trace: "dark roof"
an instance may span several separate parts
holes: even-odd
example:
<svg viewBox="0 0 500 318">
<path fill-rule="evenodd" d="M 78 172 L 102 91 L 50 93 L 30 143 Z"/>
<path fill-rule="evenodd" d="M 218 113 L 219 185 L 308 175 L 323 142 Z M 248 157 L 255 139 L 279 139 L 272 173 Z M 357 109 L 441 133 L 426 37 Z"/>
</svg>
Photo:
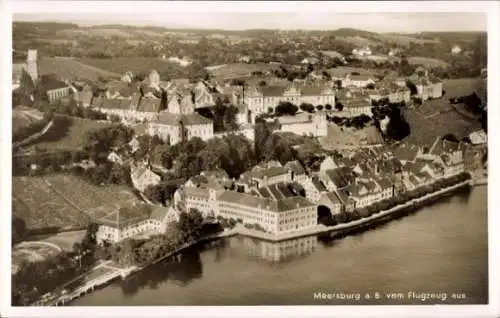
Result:
<svg viewBox="0 0 500 318">
<path fill-rule="evenodd" d="M 261 93 L 265 96 L 274 96 L 274 97 L 278 96 L 282 96 L 284 92 L 285 88 L 284 86 L 264 86 L 260 88 Z"/>
<path fill-rule="evenodd" d="M 137 111 L 142 112 L 151 112 L 158 113 L 160 110 L 161 105 L 161 101 L 160 99 L 150 98 L 142 98 L 137 108 Z"/>
<path fill-rule="evenodd" d="M 42 75 L 39 80 L 39 84 L 45 89 L 48 91 L 63 88 L 68 87 L 68 85 L 62 81 L 57 78 L 57 76 L 53 75 Z"/>
<path fill-rule="evenodd" d="M 155 220 L 162 221 L 165 217 L 167 214 L 169 210 L 169 207 L 167 207 L 155 205 L 155 206 L 152 207 L 152 211 L 150 217 L 150 219 Z"/>
<path fill-rule="evenodd" d="M 191 113 L 193 114 L 189 114 L 181 115 L 180 119 L 184 125 L 196 125 L 207 124 L 211 124 L 212 122 L 211 120 L 202 116 L 197 113 Z"/>
<path fill-rule="evenodd" d="M 265 198 L 270 198 L 272 195 L 267 188 L 263 187 L 262 188 L 258 188 L 257 190 L 260 195 L 261 196 Z"/>
<path fill-rule="evenodd" d="M 286 197 L 291 197 L 295 195 L 290 191 L 290 190 L 286 184 L 282 183 L 279 183 L 276 185 L 278 189 L 281 193 L 283 195 Z"/>
<path fill-rule="evenodd" d="M 303 174 L 305 173 L 305 169 L 304 168 L 300 162 L 296 160 L 288 162 L 284 165 L 285 169 L 288 169 L 292 171 L 296 174 Z"/>
<path fill-rule="evenodd" d="M 250 207 L 256 208 L 260 208 L 279 213 L 280 212 L 284 212 L 299 208 L 306 207 L 310 207 L 315 205 L 304 198 L 300 196 L 296 196 L 279 200 L 273 200 L 265 198 L 256 197 L 248 194 L 240 193 L 232 191 L 225 191 L 219 198 L 220 201 L 225 202 L 229 202 L 239 204 Z"/>
<path fill-rule="evenodd" d="M 132 204 L 134 205 L 125 206 L 120 208 L 116 210 L 112 213 L 101 219 L 95 220 L 100 224 L 122 229 L 123 228 L 131 225 L 136 224 L 149 218 L 152 210 L 152 206 L 145 204 Z"/>
<path fill-rule="evenodd" d="M 338 196 L 335 192 L 329 192 L 325 193 L 326 198 L 328 198 L 328 200 L 334 204 L 341 204 L 341 201 Z"/>
<path fill-rule="evenodd" d="M 354 182 L 356 177 L 355 176 L 354 172 L 348 167 L 341 167 L 339 168 L 333 169 L 325 171 L 325 172 L 330 179 L 336 186 L 338 188 L 343 188 Z"/>
<path fill-rule="evenodd" d="M 327 190 L 325 186 L 323 184 L 317 177 L 313 177 L 312 179 L 312 183 L 319 192 L 322 192 Z"/>
</svg>

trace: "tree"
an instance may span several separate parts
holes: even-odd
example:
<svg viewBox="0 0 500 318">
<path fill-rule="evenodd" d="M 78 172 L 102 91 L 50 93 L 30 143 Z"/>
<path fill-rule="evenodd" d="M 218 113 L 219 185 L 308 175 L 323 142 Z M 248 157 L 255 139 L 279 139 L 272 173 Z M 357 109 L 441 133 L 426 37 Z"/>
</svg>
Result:
<svg viewBox="0 0 500 318">
<path fill-rule="evenodd" d="M 459 141 L 457 137 L 455 135 L 451 134 L 448 134 L 444 135 L 442 139 L 445 140 L 452 142 L 458 143 Z"/>
<path fill-rule="evenodd" d="M 27 232 L 26 229 L 26 225 L 24 220 L 14 215 L 12 217 L 12 245 L 13 245 L 21 241 L 25 236 Z"/>
<path fill-rule="evenodd" d="M 400 75 L 405 76 L 409 76 L 413 74 L 414 73 L 414 69 L 409 63 L 406 57 L 403 57 L 400 62 L 399 69 L 399 71 Z"/>
<path fill-rule="evenodd" d="M 300 105 L 300 109 L 307 112 L 311 113 L 314 112 L 314 106 L 311 104 L 307 103 L 303 103 Z"/>
<path fill-rule="evenodd" d="M 261 87 L 266 86 L 267 85 L 266 81 L 262 80 L 257 84 Z"/>
<path fill-rule="evenodd" d="M 325 109 L 329 111 L 332 110 L 332 105 L 328 104 L 326 104 L 325 107 Z"/>
<path fill-rule="evenodd" d="M 298 107 L 293 104 L 289 102 L 280 102 L 277 107 L 276 106 L 275 112 L 277 116 L 287 115 L 291 115 L 293 116 L 297 113 L 298 109 Z"/>
<path fill-rule="evenodd" d="M 336 110 L 341 111 L 342 111 L 344 107 L 342 103 L 338 102 L 336 102 L 335 107 Z"/>
<path fill-rule="evenodd" d="M 406 80 L 406 87 L 410 89 L 410 95 L 413 96 L 418 94 L 417 88 L 415 84 L 410 80 Z"/>
<path fill-rule="evenodd" d="M 320 111 L 323 109 L 323 105 L 317 105 L 316 108 L 319 112 Z"/>
</svg>

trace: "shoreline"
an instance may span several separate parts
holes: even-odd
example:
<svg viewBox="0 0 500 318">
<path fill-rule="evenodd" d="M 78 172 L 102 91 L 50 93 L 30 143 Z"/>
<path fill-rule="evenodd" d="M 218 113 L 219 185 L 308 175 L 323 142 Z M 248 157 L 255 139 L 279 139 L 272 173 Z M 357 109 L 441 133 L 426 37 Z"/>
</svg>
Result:
<svg viewBox="0 0 500 318">
<path fill-rule="evenodd" d="M 399 212 L 416 204 L 422 203 L 442 194 L 451 192 L 467 185 L 472 185 L 472 180 L 468 180 L 444 189 L 442 189 L 422 197 L 411 200 L 401 205 L 396 206 L 388 210 L 378 212 L 368 217 L 346 223 L 339 224 L 332 226 L 319 225 L 297 232 L 284 233 L 280 235 L 274 235 L 244 228 L 238 232 L 238 235 L 246 236 L 273 242 L 278 242 L 312 235 L 329 234 L 339 234 L 344 231 L 349 231 L 364 227 L 369 226 L 376 222 Z"/>
<path fill-rule="evenodd" d="M 405 203 L 384 211 L 381 211 L 368 217 L 346 223 L 339 224 L 332 226 L 319 225 L 296 232 L 285 233 L 281 235 L 274 235 L 267 233 L 251 230 L 238 225 L 231 229 L 184 244 L 173 251 L 141 267 L 133 266 L 126 268 L 122 268 L 119 273 L 110 276 L 106 279 L 101 279 L 104 277 L 97 277 L 93 281 L 78 288 L 69 295 L 62 295 L 50 304 L 44 306 L 51 306 L 65 305 L 73 300 L 94 290 L 108 285 L 114 281 L 119 277 L 123 280 L 147 268 L 179 253 L 184 250 L 197 244 L 228 237 L 239 235 L 245 236 L 272 242 L 278 242 L 308 236 L 327 234 L 334 237 L 339 236 L 343 236 L 358 230 L 362 230 L 366 228 L 388 220 L 387 219 L 403 211 L 416 205 L 430 200 L 442 194 L 451 193 L 456 190 L 466 186 L 473 186 L 473 180 L 467 180 L 457 184 L 409 201 Z"/>
</svg>

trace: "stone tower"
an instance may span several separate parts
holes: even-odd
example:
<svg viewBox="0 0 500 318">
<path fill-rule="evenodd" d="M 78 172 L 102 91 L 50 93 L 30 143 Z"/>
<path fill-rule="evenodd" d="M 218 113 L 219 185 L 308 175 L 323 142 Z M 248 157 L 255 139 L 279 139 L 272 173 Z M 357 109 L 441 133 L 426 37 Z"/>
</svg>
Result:
<svg viewBox="0 0 500 318">
<path fill-rule="evenodd" d="M 34 82 L 38 81 L 39 74 L 38 61 L 38 57 L 37 50 L 28 50 L 27 61 L 26 66 L 28 74 L 29 74 Z"/>
</svg>

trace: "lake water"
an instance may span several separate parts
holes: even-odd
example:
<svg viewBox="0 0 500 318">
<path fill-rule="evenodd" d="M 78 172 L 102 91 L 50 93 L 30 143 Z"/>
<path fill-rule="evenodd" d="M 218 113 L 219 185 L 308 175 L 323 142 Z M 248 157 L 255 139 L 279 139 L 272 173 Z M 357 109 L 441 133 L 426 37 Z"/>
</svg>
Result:
<svg viewBox="0 0 500 318">
<path fill-rule="evenodd" d="M 486 304 L 488 300 L 487 201 L 487 187 L 476 187 L 467 192 L 458 194 L 399 219 L 394 220 L 362 233 L 335 240 L 320 239 L 314 236 L 280 243 L 269 243 L 245 237 L 234 237 L 206 244 L 186 251 L 178 264 L 168 261 L 162 262 L 122 281 L 118 281 L 72 302 L 72 306 L 197 305 L 293 305 L 358 304 Z M 371 299 L 364 299 L 367 292 Z M 376 292 L 380 299 L 374 299 Z"/>
</svg>

